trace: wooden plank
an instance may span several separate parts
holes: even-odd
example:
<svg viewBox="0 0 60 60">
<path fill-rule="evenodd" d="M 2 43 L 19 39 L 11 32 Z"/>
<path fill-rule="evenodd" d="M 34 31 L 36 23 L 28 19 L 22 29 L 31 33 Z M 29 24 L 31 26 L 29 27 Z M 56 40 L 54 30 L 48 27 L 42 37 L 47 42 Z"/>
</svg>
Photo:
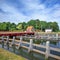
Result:
<svg viewBox="0 0 60 60">
<path fill-rule="evenodd" d="M 60 49 L 58 48 L 56 48 L 50 47 L 50 50 L 56 51 L 60 52 Z"/>
<path fill-rule="evenodd" d="M 7 38 L 4 38 L 4 40 L 7 40 Z M 14 40 L 12 39 L 8 38 L 10 39 L 8 40 Z"/>
<path fill-rule="evenodd" d="M 20 40 L 15 39 L 15 42 L 20 42 Z"/>
<path fill-rule="evenodd" d="M 22 46 L 22 48 L 28 49 L 30 47 Z"/>
<path fill-rule="evenodd" d="M 33 51 L 41 54 L 45 55 L 45 52 L 39 51 L 41 50 L 33 49 Z"/>
<path fill-rule="evenodd" d="M 35 46 L 43 48 L 46 48 L 46 46 L 37 44 L 32 44 Z"/>
<path fill-rule="evenodd" d="M 22 42 L 22 43 L 29 44 L 31 43 L 23 41 Z"/>
<path fill-rule="evenodd" d="M 49 54 L 49 56 L 54 58 L 60 60 L 60 56 L 55 55 L 51 54 Z"/>
</svg>

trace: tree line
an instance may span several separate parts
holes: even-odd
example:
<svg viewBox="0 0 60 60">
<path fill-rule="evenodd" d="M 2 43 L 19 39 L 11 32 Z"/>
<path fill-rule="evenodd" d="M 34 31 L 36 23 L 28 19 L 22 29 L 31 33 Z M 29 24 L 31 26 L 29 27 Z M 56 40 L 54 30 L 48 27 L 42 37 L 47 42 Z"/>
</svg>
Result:
<svg viewBox="0 0 60 60">
<path fill-rule="evenodd" d="M 31 20 L 27 22 L 21 22 L 17 24 L 8 22 L 4 22 L 0 23 L 0 31 L 8 31 L 21 30 L 25 31 L 28 26 L 32 26 L 36 29 L 34 30 L 37 30 L 45 31 L 45 29 L 51 29 L 55 32 L 59 31 L 59 27 L 57 22 L 51 22 L 41 21 L 38 19 L 34 20 Z"/>
</svg>

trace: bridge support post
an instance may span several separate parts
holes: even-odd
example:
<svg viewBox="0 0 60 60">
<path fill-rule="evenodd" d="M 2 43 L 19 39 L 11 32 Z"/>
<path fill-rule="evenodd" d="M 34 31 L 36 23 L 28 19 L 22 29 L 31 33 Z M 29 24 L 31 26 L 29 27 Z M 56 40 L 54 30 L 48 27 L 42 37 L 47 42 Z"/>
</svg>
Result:
<svg viewBox="0 0 60 60">
<path fill-rule="evenodd" d="M 46 49 L 45 60 L 49 60 L 48 59 L 50 52 L 49 43 L 51 42 L 47 41 L 46 44 Z"/>
<path fill-rule="evenodd" d="M 12 44 L 13 52 L 15 52 L 15 36 L 13 36 Z"/>
<path fill-rule="evenodd" d="M 6 45 L 7 45 L 7 49 L 9 49 L 9 36 L 7 36 L 7 40 Z"/>
<path fill-rule="evenodd" d="M 2 36 L 2 48 L 4 48 L 4 36 Z"/>
<path fill-rule="evenodd" d="M 30 39 L 30 45 L 28 51 L 28 52 L 32 51 L 33 47 L 33 41 L 34 40 Z"/>
</svg>

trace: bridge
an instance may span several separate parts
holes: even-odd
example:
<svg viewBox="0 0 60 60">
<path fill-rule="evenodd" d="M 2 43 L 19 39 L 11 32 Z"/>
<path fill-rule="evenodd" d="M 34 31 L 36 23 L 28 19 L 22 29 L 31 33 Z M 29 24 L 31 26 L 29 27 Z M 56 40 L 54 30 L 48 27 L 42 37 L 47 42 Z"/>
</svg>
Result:
<svg viewBox="0 0 60 60">
<path fill-rule="evenodd" d="M 34 33 L 28 33 L 24 32 L 20 33 L 12 32 L 14 33 L 11 32 L 7 33 L 3 32 L 5 33 L 0 33 L 0 42 L 2 46 L 3 49 L 5 45 L 6 47 L 7 45 L 7 49 L 9 49 L 9 47 L 11 47 L 15 46 L 13 47 L 17 49 L 22 48 L 28 49 L 27 53 L 28 52 L 34 52 L 39 53 L 45 55 L 45 59 L 48 59 L 50 57 L 54 58 L 58 60 L 60 60 L 60 56 L 52 54 L 49 52 L 52 50 L 60 53 L 60 48 L 54 48 L 49 46 L 50 42 L 49 40 L 47 41 L 46 42 L 46 46 L 39 44 L 35 44 L 33 43 L 33 39 L 34 38 L 30 37 L 30 42 L 24 41 L 23 40 L 23 36 L 30 35 L 34 35 Z M 42 48 L 46 50 L 44 51 L 42 51 L 34 47 Z M 17 39 L 14 37 L 19 36 L 21 36 L 19 38 L 21 39 Z M 12 39 L 8 37 L 13 36 L 13 38 Z M 23 47 L 22 45 L 23 43 Z M 15 53 L 15 49 L 14 50 Z M 28 47 L 28 45 L 29 45 L 29 46 Z"/>
</svg>

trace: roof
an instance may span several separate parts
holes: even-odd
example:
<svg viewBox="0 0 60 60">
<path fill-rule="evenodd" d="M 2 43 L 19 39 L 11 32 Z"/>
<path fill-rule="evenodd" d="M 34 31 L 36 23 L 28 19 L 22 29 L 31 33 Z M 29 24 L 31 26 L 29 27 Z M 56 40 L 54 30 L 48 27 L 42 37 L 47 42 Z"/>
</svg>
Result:
<svg viewBox="0 0 60 60">
<path fill-rule="evenodd" d="M 31 32 L 33 32 L 31 31 L 35 28 L 32 26 L 28 26 L 26 31 Z"/>
<path fill-rule="evenodd" d="M 32 26 L 28 26 L 27 29 L 32 29 L 34 27 Z"/>
</svg>

